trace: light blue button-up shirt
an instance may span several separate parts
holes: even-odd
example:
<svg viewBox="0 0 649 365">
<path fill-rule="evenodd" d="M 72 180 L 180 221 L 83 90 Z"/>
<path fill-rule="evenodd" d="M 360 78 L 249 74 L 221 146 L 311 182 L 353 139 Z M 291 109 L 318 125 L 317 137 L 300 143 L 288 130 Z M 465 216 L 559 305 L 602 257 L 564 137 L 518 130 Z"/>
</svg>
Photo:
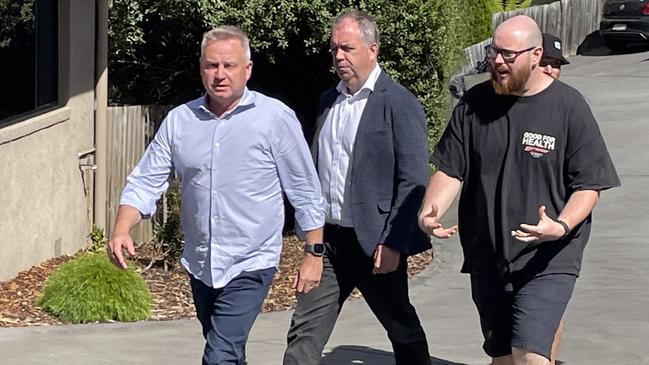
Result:
<svg viewBox="0 0 649 365">
<path fill-rule="evenodd" d="M 206 105 L 206 96 L 181 105 L 170 111 L 138 164 L 129 176 L 121 198 L 121 204 L 133 206 L 145 217 L 155 213 L 156 202 L 168 186 L 168 179 L 174 168 L 181 181 L 182 208 L 180 213 L 186 242 L 180 263 L 195 277 L 210 287 L 221 288 L 242 272 L 263 269 L 278 265 L 282 246 L 282 230 L 284 221 L 283 190 L 294 207 L 296 221 L 303 230 L 317 229 L 324 224 L 324 205 L 319 182 L 311 156 L 297 119 L 292 110 L 277 100 L 247 89 L 238 105 L 220 117 L 210 112 Z"/>
</svg>

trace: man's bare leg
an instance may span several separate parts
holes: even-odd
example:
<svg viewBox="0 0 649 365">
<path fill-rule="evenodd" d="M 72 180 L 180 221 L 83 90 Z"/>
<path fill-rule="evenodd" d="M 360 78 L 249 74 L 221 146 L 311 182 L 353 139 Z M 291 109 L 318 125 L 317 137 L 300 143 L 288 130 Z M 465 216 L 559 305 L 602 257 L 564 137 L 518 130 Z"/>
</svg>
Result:
<svg viewBox="0 0 649 365">
<path fill-rule="evenodd" d="M 531 352 L 525 349 L 517 348 L 512 348 L 512 352 L 513 362 L 514 365 L 549 365 L 550 361 L 546 358 L 540 355 Z"/>
<path fill-rule="evenodd" d="M 550 364 L 552 365 L 556 365 L 556 357 L 562 333 L 563 325 L 563 319 L 562 319 L 555 333 L 552 345 L 551 351 L 551 355 Z"/>
<path fill-rule="evenodd" d="M 507 356 L 495 357 L 497 358 L 492 358 L 492 365 L 514 365 L 514 361 L 512 355 L 505 355 Z"/>
</svg>

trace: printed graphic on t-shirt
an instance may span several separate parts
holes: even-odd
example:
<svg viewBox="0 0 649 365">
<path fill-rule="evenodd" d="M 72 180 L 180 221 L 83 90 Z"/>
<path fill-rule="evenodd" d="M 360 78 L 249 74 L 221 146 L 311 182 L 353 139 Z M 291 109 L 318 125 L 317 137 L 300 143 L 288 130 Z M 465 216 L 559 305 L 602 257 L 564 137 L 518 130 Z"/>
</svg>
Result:
<svg viewBox="0 0 649 365">
<path fill-rule="evenodd" d="M 555 144 L 556 138 L 553 136 L 545 135 L 538 133 L 526 131 L 523 135 L 522 142 L 525 152 L 529 152 L 533 158 L 539 158 L 552 151 L 555 149 Z"/>
</svg>

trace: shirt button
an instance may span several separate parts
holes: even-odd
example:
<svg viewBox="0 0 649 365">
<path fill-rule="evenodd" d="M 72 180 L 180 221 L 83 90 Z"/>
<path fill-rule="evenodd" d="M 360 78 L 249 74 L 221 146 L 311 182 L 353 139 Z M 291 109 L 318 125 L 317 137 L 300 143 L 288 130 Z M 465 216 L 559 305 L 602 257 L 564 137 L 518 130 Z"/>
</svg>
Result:
<svg viewBox="0 0 649 365">
<path fill-rule="evenodd" d="M 220 143 L 215 143 L 214 147 L 215 146 L 217 148 L 221 147 L 220 146 Z"/>
</svg>

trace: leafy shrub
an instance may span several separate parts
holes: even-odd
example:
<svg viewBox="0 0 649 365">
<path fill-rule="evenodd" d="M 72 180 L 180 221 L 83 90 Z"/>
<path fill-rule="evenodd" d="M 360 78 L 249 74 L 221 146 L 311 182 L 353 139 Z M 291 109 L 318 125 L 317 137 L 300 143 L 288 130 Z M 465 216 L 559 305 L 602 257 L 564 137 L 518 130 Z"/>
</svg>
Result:
<svg viewBox="0 0 649 365">
<path fill-rule="evenodd" d="M 135 321 L 148 319 L 151 301 L 150 294 L 144 280 L 133 269 L 123 270 L 115 267 L 104 254 L 85 254 L 64 264 L 49 277 L 45 284 L 42 295 L 37 302 L 44 310 L 61 319 L 69 322 L 78 323 L 117 321 Z"/>
<path fill-rule="evenodd" d="M 490 37 L 492 33 L 492 20 L 493 14 L 500 12 L 526 8 L 532 5 L 532 0 L 473 0 L 465 3 L 470 8 L 470 12 L 468 15 L 467 20 L 473 30 L 471 33 L 470 44 L 478 43 Z"/>
<path fill-rule="evenodd" d="M 90 233 L 87 237 L 91 240 L 87 251 L 94 254 L 101 253 L 105 253 L 107 241 L 106 240 L 104 229 L 93 225 L 92 229 Z"/>
<path fill-rule="evenodd" d="M 502 7 L 502 4 L 501 0 L 477 0 L 468 2 L 467 6 L 471 6 L 470 12 L 468 20 L 473 30 L 471 33 L 471 37 L 470 44 L 476 44 L 490 37 L 492 33 L 492 17 L 494 13 L 502 11 L 502 8 L 499 11 L 496 4 L 500 3 Z"/>
<path fill-rule="evenodd" d="M 532 0 L 486 0 L 487 5 L 492 12 L 495 13 L 505 11 L 510 11 L 519 9 L 526 8 L 532 5 Z"/>
<path fill-rule="evenodd" d="M 134 2 L 126 0 L 113 0 L 109 15 L 110 103 L 178 105 L 203 93 L 198 70 L 199 44 L 202 33 L 215 25 L 226 24 L 237 25 L 249 34 L 254 64 L 250 87 L 280 99 L 294 109 L 308 133 L 311 127 L 318 94 L 336 83 L 328 50 L 329 29 L 332 18 L 345 9 L 356 7 L 366 11 L 376 19 L 382 39 L 379 60 L 387 72 L 415 94 L 422 103 L 427 114 L 431 143 L 437 139 L 449 113 L 446 83 L 464 61 L 462 49 L 484 38 L 484 33 L 490 33 L 490 15 L 475 16 L 476 7 L 463 0 L 396 1 L 386 0 L 276 0 L 270 1 L 248 0 L 171 0 L 167 1 L 145 0 Z"/>
</svg>

